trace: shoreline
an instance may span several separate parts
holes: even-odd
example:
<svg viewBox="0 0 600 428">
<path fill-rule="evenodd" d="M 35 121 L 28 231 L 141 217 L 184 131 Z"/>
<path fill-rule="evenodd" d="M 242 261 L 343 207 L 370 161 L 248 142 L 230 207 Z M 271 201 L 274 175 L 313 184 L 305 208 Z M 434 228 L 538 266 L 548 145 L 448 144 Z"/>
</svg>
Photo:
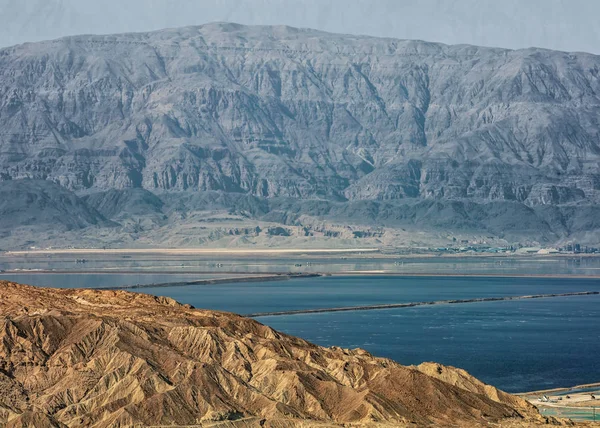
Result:
<svg viewBox="0 0 600 428">
<path fill-rule="evenodd" d="M 564 274 L 549 274 L 525 273 L 521 274 L 503 273 L 473 273 L 469 272 L 461 273 L 453 273 L 399 272 L 364 271 L 349 271 L 329 272 L 325 271 L 305 272 L 270 271 L 260 272 L 205 270 L 197 271 L 163 270 L 138 270 L 116 269 L 107 268 L 95 270 L 49 270 L 45 269 L 27 270 L 7 270 L 0 273 L 0 279 L 7 275 L 50 275 L 54 274 L 67 275 L 92 275 L 97 274 L 108 275 L 232 275 L 241 277 L 246 276 L 280 276 L 291 275 L 298 278 L 307 277 L 360 277 L 387 276 L 401 278 L 425 278 L 429 277 L 434 278 L 446 277 L 461 278 L 541 278 L 568 279 L 600 279 L 600 275 Z"/>
<path fill-rule="evenodd" d="M 44 250 L 29 250 L 7 251 L 3 254 L 8 256 L 33 255 L 51 255 L 74 254 L 154 254 L 177 255 L 200 255 L 205 254 L 212 255 L 216 254 L 220 255 L 235 254 L 245 255 L 262 254 L 298 254 L 307 253 L 311 254 L 344 253 L 349 253 L 380 252 L 380 248 L 370 248 L 322 249 L 266 248 L 257 249 L 247 248 L 181 248 L 177 249 L 159 248 L 148 248 L 146 249 L 66 249 Z"/>
<path fill-rule="evenodd" d="M 538 408 L 541 414 L 545 416 L 551 416 L 569 419 L 576 421 L 581 421 L 596 422 L 600 420 L 600 400 L 597 398 L 600 392 L 600 383 L 589 383 L 567 388 L 555 388 L 523 393 L 513 394 L 527 401 Z"/>
<path fill-rule="evenodd" d="M 492 258 L 505 259 L 510 258 L 525 259 L 548 258 L 600 258 L 600 253 L 550 253 L 546 254 L 528 253 L 504 253 L 482 252 L 469 253 L 465 252 L 409 252 L 402 248 L 392 249 L 377 247 L 357 248 L 245 248 L 201 248 L 109 248 L 105 249 L 97 248 L 34 249 L 26 250 L 5 250 L 0 252 L 0 256 L 70 255 L 93 254 L 119 255 L 123 254 L 134 255 L 221 255 L 257 256 L 268 255 L 299 255 L 318 254 L 323 255 L 352 254 L 360 258 L 370 258 L 374 256 L 383 259 L 418 259 L 441 258 L 447 259 L 466 258 Z"/>
</svg>

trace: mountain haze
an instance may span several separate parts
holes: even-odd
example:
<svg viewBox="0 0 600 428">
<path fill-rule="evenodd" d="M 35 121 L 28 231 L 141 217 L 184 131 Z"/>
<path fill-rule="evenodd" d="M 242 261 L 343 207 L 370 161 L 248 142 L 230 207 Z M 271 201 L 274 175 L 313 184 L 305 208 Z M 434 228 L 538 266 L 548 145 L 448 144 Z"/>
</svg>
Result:
<svg viewBox="0 0 600 428">
<path fill-rule="evenodd" d="M 375 4 L 368 0 L 178 0 L 104 0 L 100 2 L 96 0 L 0 0 L 0 47 L 80 34 L 104 34 L 154 30 L 217 22 L 236 22 L 248 25 L 285 25 L 318 29 L 338 33 L 367 34 L 375 36 L 438 41 L 454 44 L 464 43 L 512 48 L 521 48 L 534 46 L 561 50 L 599 53 L 600 30 L 596 26 L 595 18 L 600 11 L 597 3 L 587 0 L 553 0 L 550 4 L 545 0 L 506 0 L 499 2 L 472 0 L 421 0 L 417 2 L 398 0 L 378 0 Z"/>
<path fill-rule="evenodd" d="M 209 192 L 251 196 L 264 209 L 250 217 L 299 226 L 308 221 L 335 221 L 332 211 L 345 211 L 349 222 L 371 226 L 490 234 L 515 240 L 517 236 L 549 242 L 573 238 L 598 243 L 597 225 L 577 213 L 595 213 L 600 200 L 600 57 L 591 54 L 559 52 L 539 49 L 513 50 L 334 34 L 281 26 L 269 27 L 220 23 L 154 32 L 105 36 L 82 36 L 0 49 L 0 178 L 5 181 L 26 178 L 50 180 L 79 195 L 108 217 L 121 211 L 106 206 L 106 198 L 91 194 L 139 189 L 156 194 L 141 198 L 142 204 L 151 204 L 154 224 L 166 223 L 190 195 Z M 304 201 L 293 219 L 268 213 L 299 200 Z M 134 209 L 129 217 L 145 214 Z"/>
</svg>

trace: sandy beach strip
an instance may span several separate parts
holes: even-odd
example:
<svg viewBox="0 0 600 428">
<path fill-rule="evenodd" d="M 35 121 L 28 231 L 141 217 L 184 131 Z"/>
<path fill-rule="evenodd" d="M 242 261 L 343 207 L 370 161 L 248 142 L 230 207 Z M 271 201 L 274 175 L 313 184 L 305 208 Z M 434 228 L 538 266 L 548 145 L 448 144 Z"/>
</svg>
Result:
<svg viewBox="0 0 600 428">
<path fill-rule="evenodd" d="M 50 255 L 71 254 L 75 255 L 90 254 L 157 254 L 180 255 L 238 255 L 287 254 L 329 254 L 379 252 L 379 248 L 360 248 L 326 249 L 270 248 L 259 248 L 255 249 L 243 248 L 180 248 L 176 249 L 160 248 L 153 249 L 148 248 L 144 249 L 51 249 L 12 251 L 5 252 L 5 255 Z"/>
<path fill-rule="evenodd" d="M 557 388 L 527 392 L 512 394 L 515 395 L 521 396 L 538 395 L 547 395 L 555 393 L 559 393 L 572 391 L 574 394 L 579 392 L 577 390 L 593 388 L 598 388 L 600 391 L 600 382 L 592 383 L 588 384 L 578 385 L 571 387 Z"/>
<path fill-rule="evenodd" d="M 410 278 L 411 277 L 455 277 L 460 278 L 464 277 L 485 278 L 560 278 L 566 279 L 570 278 L 585 279 L 600 279 L 600 275 L 596 274 L 592 275 L 574 274 L 552 274 L 530 273 L 488 273 L 466 272 L 459 273 L 453 272 L 405 272 L 377 270 L 371 271 L 349 271 L 327 272 L 320 272 L 325 275 L 330 276 L 385 276 Z"/>
</svg>

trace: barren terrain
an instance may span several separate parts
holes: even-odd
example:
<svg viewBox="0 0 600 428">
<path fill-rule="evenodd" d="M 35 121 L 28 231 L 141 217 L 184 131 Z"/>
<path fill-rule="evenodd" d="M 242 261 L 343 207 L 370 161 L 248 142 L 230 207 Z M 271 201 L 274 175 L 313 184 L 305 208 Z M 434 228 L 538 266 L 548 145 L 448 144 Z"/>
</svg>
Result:
<svg viewBox="0 0 600 428">
<path fill-rule="evenodd" d="M 94 426 L 99 427 L 140 425 L 257 427 L 262 426 L 406 426 L 535 426 L 555 421 L 540 416 L 534 406 L 519 398 L 482 383 L 462 370 L 430 363 L 415 367 L 404 367 L 393 361 L 375 357 L 360 349 L 323 348 L 281 333 L 249 319 L 232 314 L 194 309 L 169 299 L 121 291 L 65 290 L 38 288 L 2 281 L 0 285 L 0 311 L 2 318 L 0 353 L 0 421 L 8 426 Z"/>
</svg>

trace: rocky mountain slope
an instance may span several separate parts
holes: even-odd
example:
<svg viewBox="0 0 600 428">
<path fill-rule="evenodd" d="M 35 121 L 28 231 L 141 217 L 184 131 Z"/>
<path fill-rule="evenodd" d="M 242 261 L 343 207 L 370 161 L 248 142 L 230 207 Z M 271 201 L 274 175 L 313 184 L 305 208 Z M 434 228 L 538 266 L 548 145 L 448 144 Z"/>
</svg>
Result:
<svg viewBox="0 0 600 428">
<path fill-rule="evenodd" d="M 350 203 L 358 201 L 391 201 L 409 207 L 420 201 L 439 201 L 439 212 L 424 226 L 438 228 L 445 211 L 469 211 L 469 206 L 489 214 L 482 226 L 523 235 L 519 221 L 508 222 L 501 216 L 506 212 L 529 216 L 526 234 L 552 240 L 597 230 L 588 223 L 571 220 L 574 205 L 592 212 L 600 201 L 600 57 L 591 54 L 558 52 L 539 49 L 511 50 L 342 35 L 285 27 L 251 27 L 224 23 L 146 33 L 105 36 L 82 36 L 1 49 L 0 59 L 0 180 L 27 178 L 50 180 L 81 194 L 141 188 L 158 194 L 217 192 L 249 194 L 259 198 L 285 198 Z M 448 225 L 455 230 L 478 230 L 464 212 Z"/>
<path fill-rule="evenodd" d="M 462 370 L 431 364 L 414 367 L 404 367 L 390 360 L 373 357 L 365 351 L 318 347 L 302 340 L 279 333 L 252 320 L 231 314 L 194 309 L 170 299 L 119 291 L 44 289 L 0 281 L 0 313 L 3 317 L 0 338 L 0 423 L 6 426 L 87 426 L 176 425 L 245 427 L 338 426 L 349 423 L 353 426 L 465 426 L 474 427 L 500 423 L 509 426 L 534 426 L 548 422 L 528 402 L 483 384 Z"/>
<path fill-rule="evenodd" d="M 98 212 L 89 206 L 74 194 L 59 185 L 49 181 L 35 180 L 16 180 L 4 182 L 0 186 L 0 214 L 1 224 L 0 229 L 10 229 L 21 226 L 30 226 L 36 228 L 46 228 L 50 226 L 58 232 L 66 230 L 76 230 L 91 226 L 111 226 L 110 222 Z"/>
</svg>

